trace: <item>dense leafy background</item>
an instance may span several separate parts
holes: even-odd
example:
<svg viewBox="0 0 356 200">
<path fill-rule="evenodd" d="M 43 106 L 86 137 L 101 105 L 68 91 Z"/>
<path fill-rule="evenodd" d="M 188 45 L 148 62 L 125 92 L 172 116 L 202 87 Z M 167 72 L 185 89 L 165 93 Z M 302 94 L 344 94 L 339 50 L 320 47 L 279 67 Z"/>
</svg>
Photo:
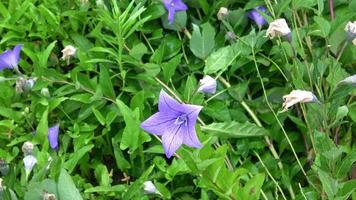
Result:
<svg viewBox="0 0 356 200">
<path fill-rule="evenodd" d="M 4 199 L 40 199 L 44 191 L 56 194 L 57 199 L 192 199 L 339 199 L 356 198 L 355 146 L 356 114 L 355 90 L 352 85 L 339 85 L 339 81 L 356 72 L 356 47 L 346 41 L 344 27 L 347 21 L 356 20 L 356 0 L 335 0 L 334 10 L 335 19 L 331 19 L 327 0 L 270 0 L 262 1 L 196 0 L 186 1 L 189 11 L 176 13 L 175 24 L 168 24 L 166 11 L 161 1 L 155 0 L 86 1 L 56 0 L 2 0 L 0 4 L 0 46 L 2 52 L 19 43 L 24 44 L 19 68 L 28 77 L 38 78 L 30 92 L 16 93 L 14 80 L 0 80 L 0 159 L 8 164 L 9 172 L 2 174 Z M 141 122 L 156 111 L 159 92 L 162 88 L 171 90 L 184 102 L 203 105 L 200 122 L 196 127 L 200 139 L 204 145 L 202 149 L 182 148 L 177 152 L 179 158 L 166 159 L 159 141 L 138 127 Z M 270 21 L 284 16 L 292 30 L 292 43 L 280 38 L 270 40 L 264 36 L 267 25 L 259 29 L 245 14 L 257 5 L 264 5 L 270 14 L 264 16 Z M 281 113 L 282 96 L 294 89 L 312 90 L 321 103 L 296 105 L 287 112 Z M 39 161 L 27 180 L 23 166 L 21 147 L 26 140 L 35 143 L 34 153 Z M 195 92 L 199 81 L 205 73 L 217 78 L 219 95 L 211 96 Z M 59 151 L 50 150 L 47 138 L 47 128 L 56 123 L 60 124 Z M 68 64 L 60 58 L 62 49 L 69 43 L 78 49 L 75 57 Z M 152 180 L 161 194 L 145 195 L 141 186 L 146 180 Z M 216 14 L 222 5 L 231 11 L 223 21 L 217 19 Z M 14 71 L 4 70 L 0 75 L 9 79 L 19 77 Z M 238 37 L 230 38 L 231 31 Z M 42 88 L 48 88 L 48 94 Z"/>
</svg>

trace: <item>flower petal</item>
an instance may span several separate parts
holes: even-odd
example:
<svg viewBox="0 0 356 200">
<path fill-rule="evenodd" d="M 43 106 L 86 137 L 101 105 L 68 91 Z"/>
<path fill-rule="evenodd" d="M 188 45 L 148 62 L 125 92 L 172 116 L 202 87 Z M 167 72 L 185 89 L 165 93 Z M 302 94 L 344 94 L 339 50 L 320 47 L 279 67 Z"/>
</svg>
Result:
<svg viewBox="0 0 356 200">
<path fill-rule="evenodd" d="M 12 51 L 10 50 L 8 50 L 4 52 L 0 55 L 0 69 L 11 68 L 13 68 L 12 64 L 13 62 Z"/>
<path fill-rule="evenodd" d="M 183 143 L 190 147 L 199 148 L 202 146 L 196 134 L 195 127 L 196 121 L 199 113 L 202 108 L 203 107 L 199 106 L 190 105 L 190 106 L 193 111 L 189 113 L 188 118 L 187 127 L 184 131 L 184 139 Z"/>
<path fill-rule="evenodd" d="M 18 44 L 20 45 L 16 45 L 13 50 L 12 52 L 15 60 L 16 62 L 16 66 L 18 62 L 19 62 L 20 58 L 20 52 L 23 46 L 22 44 Z"/>
<path fill-rule="evenodd" d="M 146 131 L 152 134 L 161 136 L 164 132 L 164 130 L 166 130 L 173 125 L 176 119 L 176 116 L 168 113 L 164 113 L 158 112 L 156 113 L 143 122 L 141 123 L 140 127 Z"/>
<path fill-rule="evenodd" d="M 182 109 L 183 109 L 183 105 L 178 102 L 170 96 L 163 90 L 161 90 L 159 98 L 159 104 L 158 106 L 159 112 L 166 113 L 173 113 L 177 116 L 178 116 L 184 112 Z"/>
<path fill-rule="evenodd" d="M 183 11 L 188 9 L 187 5 L 185 4 L 180 0 L 173 0 L 172 2 L 174 3 L 174 7 L 176 11 Z"/>
<path fill-rule="evenodd" d="M 168 10 L 168 18 L 169 24 L 172 24 L 174 21 L 174 17 L 176 10 L 172 7 L 171 6 Z"/>
<path fill-rule="evenodd" d="M 162 142 L 165 153 L 168 159 L 169 158 L 175 153 L 175 152 L 182 144 L 184 135 L 183 135 L 186 130 L 185 130 L 184 126 L 174 126 L 171 128 L 166 130 L 162 137 Z"/>
<path fill-rule="evenodd" d="M 57 148 L 58 150 L 58 140 L 59 128 L 59 124 L 56 124 L 56 125 L 48 129 L 48 138 L 51 148 L 56 150 Z"/>
</svg>

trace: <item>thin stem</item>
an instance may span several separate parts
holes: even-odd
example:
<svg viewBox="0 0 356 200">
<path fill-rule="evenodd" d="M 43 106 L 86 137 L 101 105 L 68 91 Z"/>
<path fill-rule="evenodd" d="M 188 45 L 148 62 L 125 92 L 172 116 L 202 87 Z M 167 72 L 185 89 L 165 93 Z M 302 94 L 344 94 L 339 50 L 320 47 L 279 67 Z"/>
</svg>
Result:
<svg viewBox="0 0 356 200">
<path fill-rule="evenodd" d="M 205 101 L 205 103 L 207 103 L 211 100 L 224 93 L 228 90 L 227 89 L 223 89 L 225 90 L 222 90 L 212 96 Z"/>
<path fill-rule="evenodd" d="M 256 70 L 258 74 L 258 79 L 259 77 L 260 81 L 263 91 L 265 100 L 269 108 L 273 114 L 278 124 L 281 128 L 286 138 L 289 145 L 290 146 L 294 156 L 295 157 L 300 168 L 304 176 L 307 178 L 306 172 L 305 171 L 299 159 L 291 142 L 288 135 L 285 130 L 283 126 L 279 120 L 277 116 L 269 102 L 267 95 L 262 78 L 262 77 L 258 68 L 257 61 L 256 61 L 254 49 L 252 47 L 252 50 L 253 58 Z"/>
<path fill-rule="evenodd" d="M 303 115 L 305 121 L 308 129 L 309 134 L 313 149 L 315 153 L 316 154 L 317 154 L 315 146 L 315 144 L 313 136 L 313 132 L 308 119 L 307 118 L 306 110 L 304 104 L 301 104 L 301 108 Z"/>
<path fill-rule="evenodd" d="M 345 41 L 342 47 L 342 48 L 338 53 L 336 61 L 337 63 L 341 57 L 341 56 L 343 53 L 348 43 L 349 42 Z"/>
<path fill-rule="evenodd" d="M 288 200 L 287 199 L 283 191 L 276 180 L 274 178 L 271 173 L 270 173 L 268 169 L 258 154 L 254 151 L 254 152 L 256 156 L 257 157 L 264 168 L 268 175 L 272 180 L 277 187 L 280 192 L 281 193 L 284 200 Z"/>
<path fill-rule="evenodd" d="M 331 19 L 332 20 L 336 19 L 335 18 L 334 9 L 334 0 L 329 0 L 329 7 Z"/>
<path fill-rule="evenodd" d="M 278 166 L 282 171 L 283 169 L 283 165 L 279 156 L 273 144 L 268 136 L 264 136 L 265 141 L 267 145 L 267 146 L 275 159 L 278 160 Z M 241 101 L 240 103 L 249 114 L 256 124 L 257 126 L 262 127 L 263 127 L 262 123 L 260 121 L 253 111 L 252 110 L 246 103 L 245 101 Z M 231 86 L 223 77 L 219 76 L 218 79 L 228 88 L 232 87 Z M 288 186 L 288 188 L 292 198 L 293 200 L 295 197 L 295 195 L 292 187 L 290 186 Z"/>
</svg>

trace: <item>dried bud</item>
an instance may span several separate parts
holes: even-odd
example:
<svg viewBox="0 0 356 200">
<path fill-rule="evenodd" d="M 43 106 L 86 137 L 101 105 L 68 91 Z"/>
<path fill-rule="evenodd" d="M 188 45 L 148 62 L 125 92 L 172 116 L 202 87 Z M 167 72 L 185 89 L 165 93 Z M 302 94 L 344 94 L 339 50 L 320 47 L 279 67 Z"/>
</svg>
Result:
<svg viewBox="0 0 356 200">
<path fill-rule="evenodd" d="M 42 200 L 56 200 L 57 199 L 55 195 L 56 194 L 49 193 L 45 191 L 43 195 L 41 196 L 43 197 Z"/>
<path fill-rule="evenodd" d="M 207 75 L 199 81 L 200 88 L 199 86 L 198 91 L 198 92 L 214 94 L 216 92 L 216 88 L 217 84 L 215 79 L 208 75 Z"/>
<path fill-rule="evenodd" d="M 6 176 L 8 174 L 9 170 L 9 166 L 7 162 L 5 161 L 6 160 L 0 159 L 0 172 L 2 176 Z"/>
<path fill-rule="evenodd" d="M 66 62 L 67 60 L 67 64 L 69 64 L 70 58 L 75 55 L 77 49 L 71 45 L 66 45 L 68 46 L 64 46 L 66 47 L 61 51 L 62 53 L 63 54 L 61 59 L 65 60 Z"/>
<path fill-rule="evenodd" d="M 226 39 L 231 40 L 236 40 L 237 38 L 236 34 L 233 32 L 230 31 L 226 33 Z"/>
<path fill-rule="evenodd" d="M 283 104 L 283 111 L 281 112 L 287 111 L 289 107 L 290 107 L 297 103 L 317 102 L 318 102 L 318 100 L 316 96 L 311 92 L 310 91 L 298 90 L 293 90 L 290 94 L 283 96 L 284 103 Z"/>
<path fill-rule="evenodd" d="M 33 78 L 27 79 L 25 79 L 21 77 L 16 80 L 16 84 L 15 89 L 16 87 L 16 92 L 19 93 L 27 92 L 31 90 L 34 84 L 36 79 L 31 79 Z"/>
<path fill-rule="evenodd" d="M 27 141 L 23 144 L 22 148 L 22 152 L 23 150 L 24 155 L 29 155 L 33 153 L 34 146 L 32 142 Z"/>
<path fill-rule="evenodd" d="M 217 18 L 220 20 L 222 20 L 229 14 L 229 10 L 225 7 L 221 7 L 218 12 L 217 14 Z"/>
<path fill-rule="evenodd" d="M 351 21 L 347 23 L 344 30 L 347 32 L 347 38 L 350 42 L 351 40 L 353 44 L 356 45 L 356 21 L 352 22 Z"/>
<path fill-rule="evenodd" d="M 271 38 L 272 39 L 277 36 L 282 36 L 287 37 L 290 41 L 290 37 L 291 31 L 285 19 L 283 18 L 279 18 L 281 19 L 277 19 L 270 23 L 270 24 L 266 32 L 266 36 Z"/>
</svg>

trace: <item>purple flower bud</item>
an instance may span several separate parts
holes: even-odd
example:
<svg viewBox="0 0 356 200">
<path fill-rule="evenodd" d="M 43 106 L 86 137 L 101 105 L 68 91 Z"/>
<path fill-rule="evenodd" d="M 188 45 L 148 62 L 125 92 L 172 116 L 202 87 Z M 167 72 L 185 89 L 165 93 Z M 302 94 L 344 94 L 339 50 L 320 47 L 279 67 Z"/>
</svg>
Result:
<svg viewBox="0 0 356 200">
<path fill-rule="evenodd" d="M 55 126 L 49 128 L 48 131 L 48 138 L 50 146 L 52 149 L 57 150 L 58 148 L 58 140 L 59 128 L 59 124 L 58 124 L 54 125 Z"/>
<path fill-rule="evenodd" d="M 180 0 L 164 0 L 163 2 L 165 7 L 168 12 L 168 20 L 171 25 L 174 21 L 174 17 L 176 12 L 179 11 L 184 11 L 188 9 L 187 5 L 183 2 Z"/>
<path fill-rule="evenodd" d="M 33 155 L 28 155 L 23 158 L 24 166 L 27 174 L 28 172 L 28 175 L 30 171 L 31 172 L 34 166 L 37 162 L 36 156 L 35 158 Z"/>
<path fill-rule="evenodd" d="M 258 6 L 256 7 L 247 14 L 248 18 L 250 18 L 252 20 L 260 27 L 267 23 L 267 22 L 264 18 L 260 13 L 261 12 L 266 12 L 266 8 L 262 6 Z"/>
<path fill-rule="evenodd" d="M 16 68 L 20 59 L 20 52 L 23 46 L 24 45 L 16 45 L 13 50 L 7 50 L 0 55 L 0 70 L 2 70 L 6 68 L 11 69 Z"/>
<path fill-rule="evenodd" d="M 198 89 L 198 92 L 214 94 L 216 92 L 216 88 L 217 84 L 215 79 L 208 75 L 207 74 L 204 78 L 199 81 L 199 85 L 200 85 Z"/>
</svg>

